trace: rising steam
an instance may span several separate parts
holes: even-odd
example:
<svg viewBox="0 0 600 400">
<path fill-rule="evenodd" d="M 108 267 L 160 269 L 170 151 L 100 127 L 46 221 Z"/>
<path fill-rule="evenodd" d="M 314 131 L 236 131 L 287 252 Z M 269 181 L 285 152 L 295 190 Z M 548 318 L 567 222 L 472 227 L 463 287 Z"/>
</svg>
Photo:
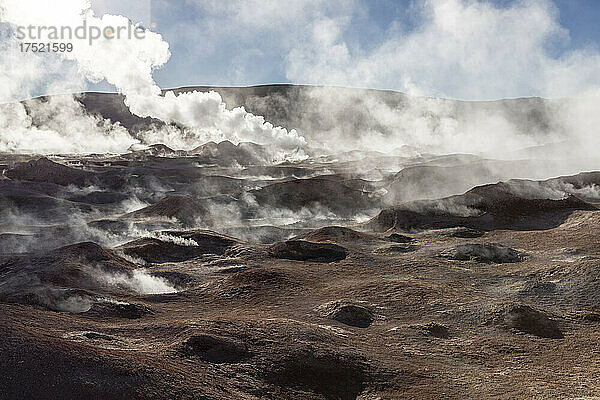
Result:
<svg viewBox="0 0 600 400">
<path fill-rule="evenodd" d="M 111 40 L 103 36 L 91 43 L 86 39 L 72 38 L 73 51 L 61 54 L 68 61 L 74 61 L 83 75 L 91 82 L 105 80 L 116 87 L 126 98 L 126 102 L 133 114 L 143 117 L 154 117 L 168 124 L 174 123 L 188 129 L 196 140 L 195 146 L 211 140 L 221 141 L 226 139 L 235 143 L 246 141 L 271 145 L 282 151 L 293 150 L 305 146 L 306 142 L 296 131 L 274 126 L 261 117 L 248 113 L 242 108 L 228 110 L 217 92 L 205 93 L 195 92 L 176 95 L 170 91 L 164 96 L 152 77 L 153 70 L 165 64 L 170 57 L 169 46 L 159 34 L 146 30 L 144 38 L 126 37 Z M 107 14 L 99 18 L 94 15 L 89 0 L 69 0 L 49 13 L 46 1 L 40 0 L 24 2 L 17 0 L 0 0 L 0 20 L 15 26 L 70 26 L 75 28 L 84 25 L 100 28 L 127 26 L 131 23 L 126 17 Z M 75 130 L 75 137 L 71 137 L 70 126 L 63 126 L 57 131 L 50 129 L 36 129 L 29 125 L 21 110 L 16 110 L 18 114 L 17 126 L 33 135 L 21 142 L 18 138 L 29 135 L 19 135 L 0 144 L 5 150 L 28 149 L 32 138 L 44 138 L 54 142 L 51 147 L 61 148 L 65 151 L 79 151 L 77 134 L 81 128 Z M 132 138 L 127 139 L 122 130 L 110 126 L 103 132 L 109 143 L 104 146 L 88 146 L 94 151 L 124 151 L 136 140 Z M 4 132 L 12 128 L 3 115 L 0 127 Z M 43 31 L 40 42 L 49 42 L 48 33 Z M 13 110 L 3 110 L 2 115 Z"/>
</svg>

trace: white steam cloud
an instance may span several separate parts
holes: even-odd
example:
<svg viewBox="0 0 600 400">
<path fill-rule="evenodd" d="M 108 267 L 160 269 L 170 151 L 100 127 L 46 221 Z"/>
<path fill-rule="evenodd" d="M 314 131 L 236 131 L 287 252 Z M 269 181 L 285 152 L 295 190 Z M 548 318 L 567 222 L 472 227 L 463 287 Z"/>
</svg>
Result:
<svg viewBox="0 0 600 400">
<path fill-rule="evenodd" d="M 149 237 L 157 239 L 163 242 L 167 242 L 176 244 L 181 246 L 185 246 L 192 247 L 198 246 L 198 243 L 193 240 L 167 234 L 163 232 L 156 232 L 148 236 Z"/>
<path fill-rule="evenodd" d="M 210 140 L 250 141 L 261 144 L 269 144 L 282 151 L 292 150 L 305 146 L 306 142 L 295 130 L 288 131 L 284 128 L 276 127 L 265 121 L 263 117 L 253 115 L 240 108 L 228 110 L 217 92 L 205 93 L 195 92 L 176 95 L 171 91 L 162 97 L 161 90 L 153 80 L 152 72 L 166 63 L 170 57 L 169 46 L 159 34 L 146 30 L 143 39 L 123 35 L 117 39 L 109 39 L 103 36 L 90 43 L 88 39 L 72 38 L 73 52 L 60 53 L 66 60 L 75 62 L 81 72 L 89 81 L 96 82 L 104 80 L 113 85 L 126 97 L 126 103 L 134 114 L 143 117 L 153 117 L 168 123 L 175 123 L 187 128 L 196 136 L 198 145 Z M 88 0 L 69 0 L 51 5 L 43 0 L 0 0 L 0 20 L 9 23 L 14 27 L 23 26 L 69 26 L 75 28 L 86 24 L 89 30 L 94 27 L 101 31 L 108 27 L 125 27 L 131 23 L 126 17 L 106 14 L 100 18 L 95 16 Z M 41 32 L 40 42 L 49 42 L 49 30 Z M 125 141 L 118 137 L 112 141 L 125 145 Z M 55 134 L 66 139 L 66 133 Z M 115 134 L 108 130 L 107 136 Z M 64 145 L 64 141 L 56 146 Z"/>
<path fill-rule="evenodd" d="M 559 109 L 548 108 L 552 126 L 543 138 L 514 126 L 514 120 L 501 113 L 481 113 L 466 120 L 455 117 L 450 102 L 420 97 L 409 98 L 404 109 L 391 108 L 380 95 L 362 99 L 364 109 L 375 123 L 370 124 L 373 128 L 356 134 L 339 129 L 320 134 L 317 141 L 332 147 L 350 149 L 387 150 L 406 145 L 418 147 L 423 151 L 484 153 L 497 157 L 521 148 L 570 140 L 582 145 L 569 155 L 595 157 L 591 150 L 598 145 L 596 127 L 600 125 L 595 109 L 600 100 L 599 94 L 589 88 L 600 88 L 600 52 L 593 46 L 579 46 L 570 40 L 569 31 L 562 26 L 558 9 L 551 0 L 522 0 L 502 2 L 479 0 L 412 0 L 407 7 L 375 6 L 367 0 L 346 0 L 334 2 L 319 0 L 298 0 L 283 8 L 277 0 L 233 0 L 225 2 L 191 0 L 187 3 L 194 8 L 198 19 L 184 22 L 185 29 L 170 32 L 179 47 L 185 48 L 197 60 L 214 68 L 205 72 L 226 84 L 265 81 L 273 70 L 252 68 L 257 58 L 267 65 L 275 63 L 291 82 L 326 85 L 397 90 L 415 96 L 431 96 L 470 100 L 487 100 L 532 96 L 560 99 L 567 97 L 574 98 Z M 319 102 L 325 119 L 348 107 L 353 99 L 341 97 L 333 100 L 327 88 L 316 88 L 311 100 Z M 208 62 L 218 50 L 235 54 L 235 66 Z M 398 16 L 386 25 L 373 12 L 373 8 L 386 10 L 401 9 Z M 188 46 L 189 38 L 200 34 L 208 36 L 209 40 L 199 46 Z M 561 125 L 567 128 L 560 133 L 551 129 Z M 174 9 L 165 2 L 160 2 L 167 12 Z M 313 146 L 311 132 L 302 131 Z M 386 133 L 375 125 L 384 126 Z"/>
<path fill-rule="evenodd" d="M 174 287 L 164 278 L 153 276 L 143 269 L 136 269 L 129 274 L 101 271 L 96 278 L 102 282 L 111 286 L 121 287 L 142 294 L 159 294 L 174 293 L 179 291 Z"/>
<path fill-rule="evenodd" d="M 289 50 L 286 60 L 286 73 L 291 80 L 333 85 L 356 86 L 397 90 L 413 94 L 472 100 L 490 100 L 527 95 L 561 97 L 579 94 L 591 85 L 599 86 L 600 53 L 592 48 L 579 48 L 569 45 L 569 32 L 560 25 L 558 9 L 550 0 L 534 0 L 514 1 L 502 6 L 489 1 L 463 0 L 425 0 L 416 2 L 408 14 L 419 23 L 415 29 L 408 30 L 400 23 L 390 26 L 383 39 L 370 48 L 363 48 L 354 35 L 347 35 L 363 13 L 367 12 L 361 2 L 350 3 L 342 14 L 321 13 L 300 33 L 305 39 Z"/>
<path fill-rule="evenodd" d="M 37 154 L 66 153 L 119 153 L 133 144 L 140 142 L 129 135 L 128 131 L 118 124 L 113 124 L 101 118 L 87 114 L 82 105 L 70 95 L 50 96 L 46 102 L 34 101 L 27 102 L 28 112 L 24 103 L 12 103 L 0 104 L 0 151 L 5 152 L 33 153 Z"/>
<path fill-rule="evenodd" d="M 569 156 L 596 156 L 591 150 L 598 145 L 596 130 L 600 123 L 596 110 L 600 97 L 600 52 L 593 48 L 579 48 L 570 44 L 568 31 L 561 25 L 557 7 L 549 0 L 523 0 L 500 6 L 489 1 L 465 0 L 417 0 L 406 12 L 417 24 L 408 30 L 400 20 L 378 30 L 380 41 L 366 45 L 358 37 L 369 11 L 366 1 L 350 0 L 332 3 L 321 0 L 299 0 L 282 7 L 280 1 L 236 0 L 225 2 L 188 0 L 185 7 L 195 8 L 196 20 L 177 23 L 175 39 L 205 66 L 214 57 L 216 49 L 238 53 L 228 68 L 219 68 L 219 74 L 235 74 L 235 83 L 265 81 L 266 76 L 247 77 L 245 69 L 251 66 L 256 53 L 277 54 L 278 64 L 264 58 L 265 71 L 279 68 L 293 82 L 401 90 L 412 95 L 430 95 L 474 100 L 537 95 L 556 98 L 573 97 L 570 101 L 556 100 L 562 107 L 546 109 L 552 119 L 545 133 L 520 131 L 504 113 L 473 113 L 466 119 L 457 118 L 449 101 L 410 96 L 402 109 L 391 107 L 376 96 L 362 98 L 365 110 L 376 124 L 358 133 L 341 128 L 326 132 L 301 132 L 275 126 L 240 107 L 229 111 L 217 92 L 162 93 L 151 74 L 170 59 L 169 45 L 159 34 L 146 30 L 144 39 L 96 39 L 91 47 L 86 40 L 73 39 L 73 53 L 63 53 L 64 62 L 51 57 L 42 67 L 40 57 L 13 52 L 0 63 L 0 99 L 31 92 L 42 81 L 39 70 L 49 69 L 57 86 L 69 87 L 59 67 L 64 66 L 77 87 L 83 77 L 92 82 L 106 80 L 126 96 L 126 104 L 135 115 L 163 120 L 167 125 L 128 139 L 115 124 L 78 119 L 78 126 L 97 125 L 86 148 L 89 152 L 124 151 L 138 139 L 145 144 L 162 142 L 173 148 L 188 149 L 212 140 L 250 141 L 272 146 L 274 152 L 289 154 L 293 149 L 305 147 L 307 137 L 313 146 L 320 144 L 336 150 L 389 150 L 407 145 L 422 151 L 447 152 L 470 152 L 496 156 L 527 147 L 569 140 L 578 146 Z M 66 0 L 54 5 L 42 0 L 0 0 L 0 20 L 15 25 L 81 26 L 84 19 L 89 27 L 127 26 L 127 17 L 112 15 L 95 16 L 88 0 Z M 40 153 L 59 148 L 82 152 L 80 130 L 73 124 L 47 129 L 30 126 L 23 112 L 9 117 L 10 110 L 0 110 L 1 150 L 31 149 L 33 143 L 43 143 Z M 324 120 L 349 106 L 350 98 L 332 98 L 325 89 L 314 89 L 311 101 L 321 102 Z M 14 39 L 1 45 L 16 49 Z M 202 44 L 190 39 L 203 36 Z"/>
</svg>

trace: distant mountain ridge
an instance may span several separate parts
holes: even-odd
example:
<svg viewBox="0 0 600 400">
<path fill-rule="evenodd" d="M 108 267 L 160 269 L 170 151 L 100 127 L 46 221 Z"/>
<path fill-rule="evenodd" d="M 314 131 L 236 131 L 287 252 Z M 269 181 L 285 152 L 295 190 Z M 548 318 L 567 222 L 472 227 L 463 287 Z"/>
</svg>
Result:
<svg viewBox="0 0 600 400">
<path fill-rule="evenodd" d="M 228 87 L 194 86 L 163 90 L 178 93 L 194 91 L 206 92 L 213 90 L 219 93 L 229 109 L 242 106 L 249 112 L 262 116 L 274 125 L 296 130 L 309 138 L 334 132 L 342 132 L 349 138 L 355 138 L 368 131 L 377 131 L 384 135 L 392 134 L 397 125 L 385 121 L 381 114 L 405 111 L 417 103 L 432 102 L 443 114 L 438 117 L 426 106 L 419 105 L 411 112 L 434 120 L 434 125 L 443 123 L 442 119 L 448 116 L 459 121 L 477 117 L 500 116 L 520 134 L 541 135 L 562 130 L 553 117 L 562 102 L 534 97 L 488 101 L 466 101 L 412 97 L 400 92 L 385 90 L 281 84 L 246 87 Z M 134 134 L 150 127 L 163 125 L 161 121 L 150 118 L 141 118 L 132 114 L 124 103 L 124 96 L 116 93 L 85 92 L 77 97 L 88 112 L 120 123 Z M 29 101 L 44 101 L 45 97 L 24 101 L 26 108 Z"/>
</svg>

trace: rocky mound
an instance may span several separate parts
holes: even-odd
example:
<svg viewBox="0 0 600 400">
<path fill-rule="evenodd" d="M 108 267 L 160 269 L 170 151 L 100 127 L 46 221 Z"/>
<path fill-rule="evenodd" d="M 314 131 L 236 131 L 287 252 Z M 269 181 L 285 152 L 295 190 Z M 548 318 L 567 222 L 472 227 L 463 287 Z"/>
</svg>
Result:
<svg viewBox="0 0 600 400">
<path fill-rule="evenodd" d="M 518 304 L 513 304 L 502 310 L 496 319 L 507 328 L 545 338 L 562 339 L 564 336 L 560 330 L 556 321 L 549 318 L 546 314 L 526 305 Z"/>
<path fill-rule="evenodd" d="M 146 262 L 153 263 L 178 262 L 189 260 L 207 254 L 204 250 L 192 245 L 182 245 L 150 237 L 138 239 L 118 247 L 124 254 L 138 258 Z"/>
<path fill-rule="evenodd" d="M 229 248 L 241 243 L 236 239 L 209 231 L 193 230 L 191 231 L 168 231 L 160 232 L 153 237 L 148 237 L 135 240 L 118 247 L 118 249 L 126 254 L 152 263 L 179 262 L 188 260 L 208 254 L 223 255 Z"/>
<path fill-rule="evenodd" d="M 98 292 L 119 293 L 127 290 L 120 285 L 121 281 L 114 277 L 131 278 L 135 265 L 120 257 L 114 252 L 90 242 L 67 246 L 53 251 L 8 257 L 0 263 L 0 301 L 39 305 L 53 310 L 79 312 L 87 311 L 95 301 Z"/>
<path fill-rule="evenodd" d="M 2 233 L 0 236 L 0 248 L 2 249 L 2 253 L 20 253 L 24 252 L 28 250 L 30 246 L 34 245 L 42 239 L 42 235 L 34 234 L 22 234 Z"/>
<path fill-rule="evenodd" d="M 136 211 L 124 215 L 125 218 L 133 218 L 137 219 L 148 218 L 159 218 L 176 219 L 186 225 L 194 225 L 198 219 L 205 219 L 210 213 L 200 201 L 189 195 L 177 195 L 173 194 L 166 197 L 151 205 Z"/>
<path fill-rule="evenodd" d="M 223 141 L 219 143 L 209 142 L 204 144 L 188 152 L 188 154 L 200 158 L 200 161 L 206 164 L 215 164 L 224 166 L 237 165 L 247 166 L 270 163 L 270 157 L 268 152 L 263 146 L 253 143 L 243 142 L 235 145 L 229 141 Z"/>
<path fill-rule="evenodd" d="M 98 185 L 113 188 L 120 187 L 124 181 L 118 174 L 100 173 L 73 168 L 53 161 L 45 157 L 18 164 L 4 173 L 5 176 L 13 180 L 43 183 L 51 183 L 62 186 L 74 185 L 80 187 L 94 185 Z"/>
<path fill-rule="evenodd" d="M 339 300 L 320 305 L 317 309 L 318 312 L 322 317 L 338 321 L 346 325 L 363 328 L 369 327 L 374 322 L 374 314 L 371 309 L 359 303 Z"/>
<path fill-rule="evenodd" d="M 87 225 L 92 228 L 97 229 L 103 230 L 109 232 L 113 234 L 121 234 L 127 232 L 128 229 L 130 229 L 134 222 L 130 221 L 126 221 L 115 219 L 102 219 L 88 222 Z"/>
<path fill-rule="evenodd" d="M 386 199 L 389 203 L 394 204 L 408 201 L 439 198 L 462 193 L 476 186 L 509 178 L 515 175 L 501 172 L 497 161 L 490 164 L 480 161 L 458 165 L 444 166 L 432 165 L 421 165 L 404 168 L 393 177 L 391 183 L 387 186 L 388 192 Z"/>
<path fill-rule="evenodd" d="M 73 260 L 80 261 L 101 263 L 102 266 L 109 270 L 115 268 L 119 269 L 124 268 L 130 268 L 134 265 L 118 256 L 114 251 L 105 248 L 95 243 L 89 242 L 84 242 L 63 247 L 50 252 L 50 256 L 60 259 L 64 262 Z"/>
<path fill-rule="evenodd" d="M 350 173 L 336 173 L 338 174 L 319 175 L 319 178 L 322 179 L 334 181 L 339 182 L 343 184 L 348 187 L 358 190 L 368 192 L 372 192 L 378 188 L 378 184 L 361 178 L 357 175 Z"/>
<path fill-rule="evenodd" d="M 442 253 L 442 255 L 452 260 L 460 260 L 462 261 L 473 260 L 484 263 L 512 263 L 522 261 L 526 255 L 513 249 L 499 244 L 466 244 L 464 245 L 459 245 Z"/>
<path fill-rule="evenodd" d="M 600 172 L 594 171 L 596 172 L 586 172 L 571 176 L 554 178 L 543 182 L 544 186 L 558 192 L 564 192 L 578 197 L 586 201 L 596 203 L 600 202 L 600 192 L 599 188 L 600 184 Z"/>
<path fill-rule="evenodd" d="M 144 316 L 152 314 L 152 310 L 145 305 L 114 301 L 98 301 L 92 305 L 90 309 L 85 314 L 89 316 L 103 318 L 114 318 L 137 319 L 144 317 Z"/>
<path fill-rule="evenodd" d="M 303 208 L 324 208 L 341 216 L 350 216 L 358 212 L 380 207 L 381 202 L 378 197 L 370 193 L 352 188 L 340 181 L 318 178 L 296 179 L 272 184 L 251 192 L 259 204 L 280 208 L 286 208 L 297 212 Z"/>
<path fill-rule="evenodd" d="M 555 295 L 559 290 L 557 283 L 539 280 L 534 280 L 532 281 L 528 281 L 524 283 L 522 288 L 518 292 L 519 295 L 524 296 L 543 297 Z"/>
<path fill-rule="evenodd" d="M 194 335 L 187 339 L 181 346 L 181 352 L 187 356 L 195 356 L 205 361 L 212 363 L 233 363 L 240 362 L 251 356 L 251 354 L 243 343 L 222 337 L 207 335 Z"/>
<path fill-rule="evenodd" d="M 269 225 L 265 225 L 263 226 L 252 226 L 230 227 L 223 227 L 219 228 L 219 232 L 242 239 L 248 242 L 255 243 L 270 244 L 288 239 L 302 232 L 306 232 L 306 229 L 302 228 L 284 227 Z"/>
<path fill-rule="evenodd" d="M 269 253 L 272 257 L 276 258 L 303 261 L 326 262 L 334 262 L 342 260 L 346 258 L 348 254 L 347 250 L 341 246 L 329 243 L 317 243 L 301 240 L 288 240 L 288 241 L 276 243 L 269 247 Z"/>
<path fill-rule="evenodd" d="M 407 230 L 440 229 L 456 227 L 460 226 L 485 231 L 500 229 L 527 230 L 548 229 L 560 225 L 570 213 L 576 210 L 597 210 L 594 206 L 574 196 L 564 192 L 559 196 L 540 187 L 536 182 L 515 180 L 508 182 L 476 187 L 461 195 L 435 200 L 426 200 L 410 202 L 386 209 L 366 224 L 367 227 L 376 231 L 385 231 L 391 229 Z"/>
<path fill-rule="evenodd" d="M 282 164 L 264 166 L 260 165 L 248 166 L 243 169 L 240 174 L 247 177 L 268 177 L 276 179 L 291 178 L 302 178 L 314 174 L 314 169 L 294 165 L 289 163 L 280 163 Z"/>
<path fill-rule="evenodd" d="M 70 218 L 74 212 L 89 212 L 93 209 L 89 204 L 77 203 L 60 198 L 61 188 L 54 184 L 46 183 L 20 182 L 8 180 L 0 181 L 0 217 L 6 213 L 30 215 L 36 219 L 50 221 Z"/>
<path fill-rule="evenodd" d="M 349 228 L 338 226 L 331 226 L 318 229 L 302 235 L 296 236 L 294 240 L 305 240 L 313 242 L 325 242 L 329 241 L 334 242 L 370 241 L 377 240 L 374 236 L 353 230 Z"/>
<path fill-rule="evenodd" d="M 585 321 L 592 322 L 600 322 L 600 312 L 588 311 L 584 311 L 576 314 L 577 317 Z"/>
<path fill-rule="evenodd" d="M 183 157 L 187 155 L 187 152 L 180 150 L 174 150 L 167 146 L 159 143 L 151 145 L 146 148 L 137 149 L 131 148 L 133 156 L 142 156 L 165 157 Z"/>
<path fill-rule="evenodd" d="M 564 173 L 565 169 L 550 161 L 536 160 L 516 160 L 512 161 L 486 160 L 474 156 L 456 155 L 439 156 L 426 163 L 405 168 L 393 176 L 386 186 L 387 191 L 386 201 L 393 204 L 416 200 L 440 198 L 463 193 L 476 186 L 493 183 L 517 177 L 532 176 L 555 176 Z"/>
<path fill-rule="evenodd" d="M 5 172 L 5 176 L 9 177 L 10 179 L 37 182 L 47 182 L 59 185 L 66 186 L 71 184 L 77 186 L 91 185 L 97 181 L 96 177 L 94 173 L 73 168 L 54 162 L 45 157 L 36 160 L 32 160 L 28 162 L 20 164 Z"/>
</svg>

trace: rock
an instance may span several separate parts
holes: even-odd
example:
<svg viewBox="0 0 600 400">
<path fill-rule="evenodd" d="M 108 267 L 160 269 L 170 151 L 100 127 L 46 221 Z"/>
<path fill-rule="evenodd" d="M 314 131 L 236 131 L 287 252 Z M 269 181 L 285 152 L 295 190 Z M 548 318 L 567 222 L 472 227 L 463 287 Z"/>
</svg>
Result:
<svg viewBox="0 0 600 400">
<path fill-rule="evenodd" d="M 370 193 L 348 186 L 343 182 L 315 177 L 317 178 L 297 179 L 274 183 L 250 192 L 260 205 L 289 209 L 295 211 L 299 211 L 305 208 L 326 208 L 340 216 L 353 216 L 358 212 L 381 207 L 381 200 Z"/>
<path fill-rule="evenodd" d="M 86 314 L 87 315 L 108 318 L 115 318 L 138 319 L 153 313 L 151 309 L 144 305 L 130 303 L 101 301 L 103 302 L 96 302 Z"/>
<path fill-rule="evenodd" d="M 416 329 L 420 331 L 424 334 L 428 336 L 432 336 L 438 338 L 449 338 L 449 331 L 447 327 L 441 324 L 436 323 L 432 322 L 427 324 L 421 325 L 411 325 L 411 328 Z"/>
<path fill-rule="evenodd" d="M 127 243 L 117 248 L 126 254 L 152 263 L 179 262 L 188 260 L 208 254 L 224 255 L 227 250 L 240 242 L 238 240 L 211 231 L 194 230 L 190 231 L 169 231 L 159 232 L 156 237 L 150 237 L 138 239 Z"/>
<path fill-rule="evenodd" d="M 477 238 L 482 236 L 485 234 L 484 232 L 479 230 L 461 227 L 458 228 L 454 229 L 449 233 L 450 238 L 451 237 L 462 238 Z"/>
<path fill-rule="evenodd" d="M 374 322 L 374 314 L 371 309 L 363 305 L 356 303 L 344 301 L 334 301 L 332 302 L 326 303 L 318 307 L 317 310 L 323 317 L 335 320 L 346 325 L 364 328 L 368 327 Z"/>
<path fill-rule="evenodd" d="M 301 261 L 328 262 L 334 262 L 342 260 L 346 258 L 348 254 L 345 248 L 335 244 L 325 243 L 317 243 L 300 240 L 288 240 L 288 241 L 276 243 L 270 246 L 269 251 L 270 255 L 275 258 L 296 260 Z"/>
<path fill-rule="evenodd" d="M 556 321 L 551 319 L 545 314 L 526 305 L 516 304 L 507 307 L 502 313 L 502 322 L 507 328 L 544 338 L 561 339 L 565 336 L 560 330 Z"/>
<path fill-rule="evenodd" d="M 385 239 L 391 242 L 400 243 L 408 243 L 413 241 L 414 239 L 408 236 L 399 234 L 397 233 L 393 233 L 385 237 Z"/>
<path fill-rule="evenodd" d="M 110 341 L 120 341 L 116 337 L 109 335 L 104 334 L 95 332 L 86 332 L 81 334 L 81 336 L 87 339 L 95 340 Z"/>
<path fill-rule="evenodd" d="M 522 261 L 524 258 L 524 254 L 513 249 L 499 244 L 467 244 L 458 246 L 442 253 L 442 256 L 452 260 L 460 260 L 462 261 L 473 260 L 484 263 L 512 263 Z"/>
<path fill-rule="evenodd" d="M 214 363 L 234 363 L 239 362 L 251 356 L 246 346 L 242 343 L 225 338 L 211 335 L 201 334 L 203 335 L 195 335 L 187 339 L 182 346 L 182 352 L 188 356 L 196 356 L 207 362 Z"/>
</svg>

